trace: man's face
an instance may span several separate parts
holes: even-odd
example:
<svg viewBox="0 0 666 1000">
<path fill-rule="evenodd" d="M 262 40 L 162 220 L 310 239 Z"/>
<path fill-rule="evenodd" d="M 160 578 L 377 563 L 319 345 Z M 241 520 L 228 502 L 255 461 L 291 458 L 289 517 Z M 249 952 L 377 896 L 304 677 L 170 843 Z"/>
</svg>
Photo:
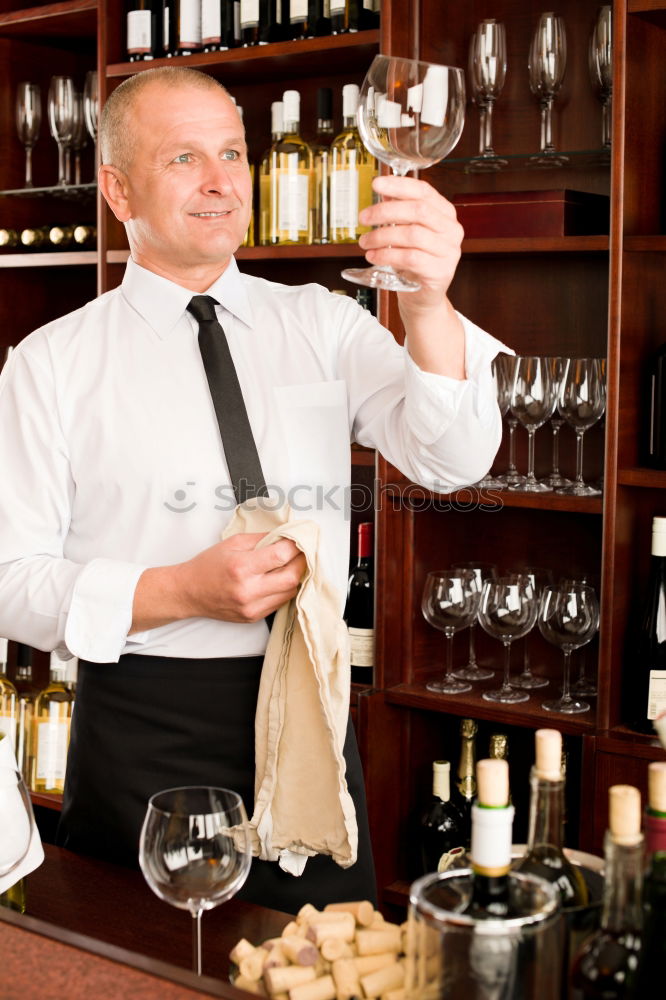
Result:
<svg viewBox="0 0 666 1000">
<path fill-rule="evenodd" d="M 156 84 L 148 86 L 138 98 L 134 112 L 133 131 L 136 144 L 127 174 L 129 219 L 127 225 L 133 253 L 142 264 L 168 276 L 198 274 L 224 265 L 242 242 L 248 226 L 252 201 L 252 188 L 243 126 L 235 106 L 224 92 L 190 87 L 175 89 Z"/>
</svg>

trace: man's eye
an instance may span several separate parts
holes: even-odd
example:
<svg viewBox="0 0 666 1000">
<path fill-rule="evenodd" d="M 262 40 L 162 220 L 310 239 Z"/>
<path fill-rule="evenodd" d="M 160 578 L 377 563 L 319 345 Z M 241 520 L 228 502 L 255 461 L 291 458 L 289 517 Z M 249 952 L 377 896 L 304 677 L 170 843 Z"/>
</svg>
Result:
<svg viewBox="0 0 666 1000">
<path fill-rule="evenodd" d="M 182 163 L 189 162 L 190 158 L 190 154 L 184 154 L 180 154 L 175 158 L 173 162 Z"/>
<path fill-rule="evenodd" d="M 240 153 L 236 150 L 228 150 L 223 154 L 223 158 L 231 160 L 236 160 L 240 159 Z"/>
</svg>

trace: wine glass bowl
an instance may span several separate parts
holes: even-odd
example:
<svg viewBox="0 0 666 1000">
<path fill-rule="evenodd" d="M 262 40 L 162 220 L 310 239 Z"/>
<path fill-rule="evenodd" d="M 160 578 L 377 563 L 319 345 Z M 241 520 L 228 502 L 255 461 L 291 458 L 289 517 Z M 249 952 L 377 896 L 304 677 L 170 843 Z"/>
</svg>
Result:
<svg viewBox="0 0 666 1000">
<path fill-rule="evenodd" d="M 493 19 L 488 19 L 480 23 L 470 41 L 469 58 L 468 66 L 471 91 L 479 108 L 480 122 L 479 154 L 471 160 L 466 169 L 469 172 L 493 172 L 507 165 L 507 160 L 498 156 L 493 149 L 492 132 L 492 119 L 494 103 L 498 98 L 504 85 L 507 65 L 505 25 Z"/>
<path fill-rule="evenodd" d="M 561 648 L 564 655 L 563 687 L 560 698 L 543 703 L 544 710 L 568 714 L 582 713 L 590 709 L 589 703 L 572 697 L 570 691 L 570 660 L 572 651 L 590 642 L 599 628 L 599 606 L 593 587 L 573 581 L 565 581 L 559 586 L 549 586 L 544 589 L 539 605 L 538 626 L 541 633 L 548 642 Z"/>
<path fill-rule="evenodd" d="M 32 163 L 32 150 L 38 139 L 41 127 L 41 93 L 39 85 L 31 82 L 20 82 L 17 88 L 15 113 L 16 121 L 16 127 L 19 140 L 25 148 L 25 169 L 24 188 L 33 188 Z"/>
<path fill-rule="evenodd" d="M 361 87 L 357 114 L 359 133 L 365 146 L 378 160 L 389 166 L 394 175 L 403 176 L 410 170 L 425 169 L 448 155 L 459 140 L 464 123 L 465 93 L 464 75 L 462 69 L 403 58 L 379 55 L 374 58 Z M 416 291 L 420 284 L 400 275 L 391 267 L 373 266 L 368 268 L 348 268 L 342 271 L 343 277 L 358 284 L 398 291 Z"/>
<path fill-rule="evenodd" d="M 529 161 L 531 165 L 541 167 L 558 167 L 568 162 L 568 157 L 556 151 L 552 137 L 552 111 L 554 99 L 561 89 L 565 73 L 567 57 L 566 32 L 563 19 L 551 12 L 541 14 L 531 42 L 528 64 L 530 89 L 539 101 L 541 113 L 541 138 L 539 154 L 532 156 Z"/>
<path fill-rule="evenodd" d="M 575 358 L 568 360 L 567 368 L 561 384 L 557 406 L 560 414 L 573 429 L 576 435 L 576 476 L 572 485 L 559 488 L 556 492 L 563 494 L 579 496 L 597 496 L 601 494 L 601 490 L 584 482 L 583 475 L 583 434 L 600 419 L 604 413 L 606 400 L 605 381 L 602 374 L 602 367 L 598 358 Z"/>
<path fill-rule="evenodd" d="M 510 485 L 508 489 L 517 489 L 528 492 L 550 492 L 552 487 L 536 479 L 534 468 L 535 457 L 534 438 L 536 430 L 548 420 L 553 412 L 556 402 L 550 370 L 545 358 L 535 357 L 521 357 L 517 359 L 511 394 L 510 408 L 512 413 L 528 432 L 528 473 L 523 483 Z"/>
<path fill-rule="evenodd" d="M 456 694 L 471 690 L 471 684 L 456 679 L 453 675 L 452 652 L 454 634 L 464 628 L 468 627 L 476 618 L 480 597 L 473 575 L 469 573 L 443 570 L 428 572 L 422 596 L 422 613 L 427 622 L 445 634 L 447 642 L 447 659 L 446 672 L 443 680 L 430 682 L 426 686 L 427 690 L 445 694 Z"/>
<path fill-rule="evenodd" d="M 488 634 L 502 642 L 505 648 L 505 659 L 503 683 L 499 689 L 484 691 L 482 697 L 488 701 L 504 703 L 518 703 L 528 700 L 529 696 L 525 691 L 513 689 L 510 683 L 510 665 L 511 645 L 515 639 L 522 638 L 531 630 L 535 623 L 537 612 L 536 596 L 528 578 L 521 574 L 512 574 L 486 581 L 482 592 L 478 615 L 480 624 Z"/>
<path fill-rule="evenodd" d="M 11 766 L 0 766 L 0 877 L 4 877 L 17 869 L 28 853 L 34 828 L 34 820 L 30 796 L 20 771 Z"/>
<path fill-rule="evenodd" d="M 58 182 L 60 186 L 67 186 L 66 151 L 73 138 L 75 118 L 75 94 L 73 81 L 71 77 L 59 76 L 53 76 L 50 85 L 48 99 L 48 117 L 51 134 L 56 141 L 59 155 Z"/>
<path fill-rule="evenodd" d="M 189 910 L 193 918 L 193 967 L 201 975 L 201 914 L 230 898 L 242 887 L 250 870 L 251 860 L 250 834 L 243 802 L 236 792 L 226 789 L 204 786 L 186 786 L 162 791 L 151 796 L 140 835 L 139 863 L 147 883 L 158 897 L 179 908 Z"/>
</svg>

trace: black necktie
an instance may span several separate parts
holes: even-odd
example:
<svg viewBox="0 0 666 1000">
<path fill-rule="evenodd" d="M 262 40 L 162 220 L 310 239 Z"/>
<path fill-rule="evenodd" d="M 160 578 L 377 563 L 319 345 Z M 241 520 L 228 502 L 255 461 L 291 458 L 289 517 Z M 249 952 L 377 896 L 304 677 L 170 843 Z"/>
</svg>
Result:
<svg viewBox="0 0 666 1000">
<path fill-rule="evenodd" d="M 224 330 L 217 320 L 215 310 L 216 300 L 209 296 L 197 295 L 192 298 L 187 308 L 199 323 L 199 346 L 221 435 L 223 447 L 236 500 L 239 504 L 251 497 L 268 495 L 266 484 L 239 382 Z"/>
</svg>

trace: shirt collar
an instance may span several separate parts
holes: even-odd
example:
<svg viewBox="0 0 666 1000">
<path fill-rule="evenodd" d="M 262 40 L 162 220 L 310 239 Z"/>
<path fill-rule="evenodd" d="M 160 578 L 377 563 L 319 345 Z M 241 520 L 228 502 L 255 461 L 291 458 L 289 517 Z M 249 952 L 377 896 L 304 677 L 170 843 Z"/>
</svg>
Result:
<svg viewBox="0 0 666 1000">
<path fill-rule="evenodd" d="M 122 293 L 129 303 L 146 321 L 161 338 L 167 337 L 184 314 L 191 299 L 195 293 L 139 265 L 130 256 L 122 283 Z M 228 311 L 249 327 L 253 325 L 252 311 L 247 291 L 235 259 L 231 257 L 224 271 L 203 294 L 211 295 Z"/>
</svg>

